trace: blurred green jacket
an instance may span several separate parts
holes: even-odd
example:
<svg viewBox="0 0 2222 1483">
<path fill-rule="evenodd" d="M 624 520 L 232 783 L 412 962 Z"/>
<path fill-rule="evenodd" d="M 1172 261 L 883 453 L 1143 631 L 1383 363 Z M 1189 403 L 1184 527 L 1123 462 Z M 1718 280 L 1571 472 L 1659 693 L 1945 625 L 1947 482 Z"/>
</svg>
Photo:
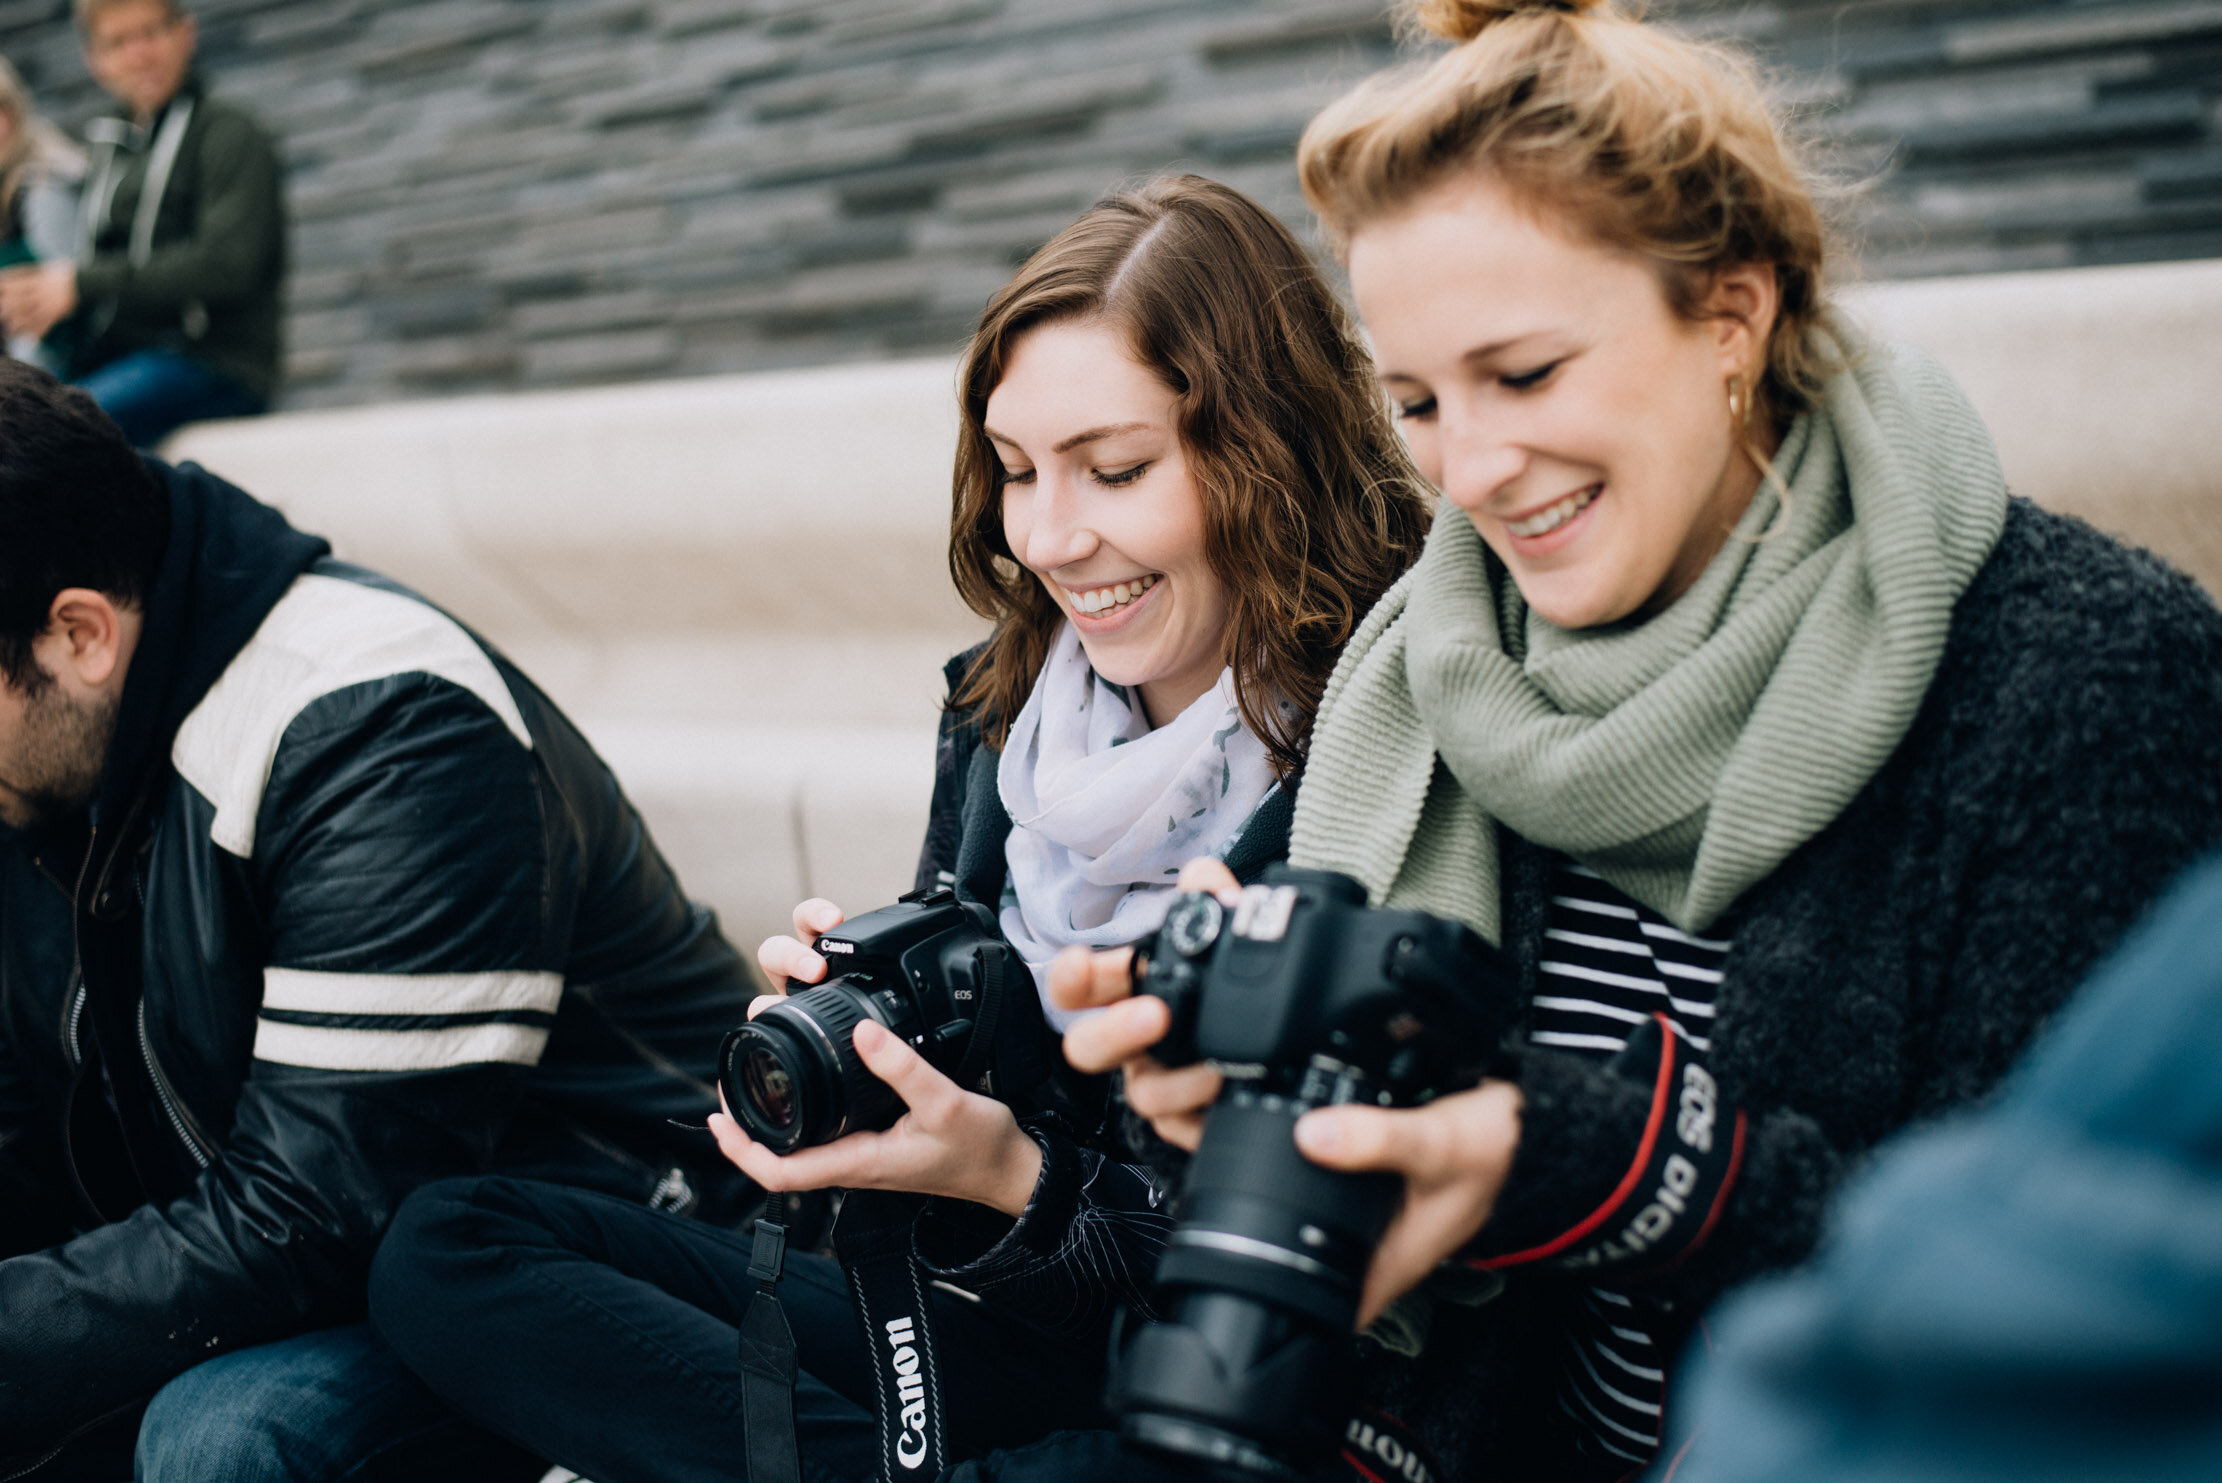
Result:
<svg viewBox="0 0 2222 1483">
<path fill-rule="evenodd" d="M 234 378 L 267 400 L 277 389 L 282 351 L 282 293 L 287 257 L 282 165 L 272 139 L 250 115 L 207 91 L 195 76 L 146 128 L 117 117 L 98 119 L 89 130 L 94 160 L 83 208 L 73 371 L 79 377 L 125 355 L 150 349 L 182 352 Z M 141 207 L 152 175 L 159 193 L 151 213 Z M 172 126 L 183 109 L 182 129 Z"/>
</svg>

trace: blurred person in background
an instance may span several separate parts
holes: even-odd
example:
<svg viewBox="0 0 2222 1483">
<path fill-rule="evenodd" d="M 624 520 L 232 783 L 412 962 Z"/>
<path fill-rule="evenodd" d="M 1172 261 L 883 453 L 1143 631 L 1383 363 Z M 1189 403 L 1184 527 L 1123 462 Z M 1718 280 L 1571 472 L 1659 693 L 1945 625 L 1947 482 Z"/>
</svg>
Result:
<svg viewBox="0 0 2222 1483">
<path fill-rule="evenodd" d="M 2222 1476 L 2222 856 L 2189 874 L 2058 1019 L 1993 1107 L 1888 1144 L 1831 1211 L 1830 1236 L 1811 1268 L 1740 1294 L 1709 1318 L 1681 1389 L 1673 1483 L 2087 1483 L 2207 1483 Z"/>
<path fill-rule="evenodd" d="M 1053 1067 L 1063 1014 L 1042 1009 L 1040 977 L 1066 944 L 1126 942 L 1157 929 L 1183 859 L 1203 851 L 1246 880 L 1281 858 L 1321 688 L 1351 626 L 1415 556 L 1428 511 L 1356 337 L 1323 277 L 1288 228 L 1232 188 L 1190 175 L 1109 196 L 1042 248 L 988 304 L 963 365 L 949 564 L 970 607 L 996 625 L 987 643 L 951 661 L 929 824 L 916 880 L 998 913 L 1001 934 L 1028 967 L 999 1018 L 995 1089 L 1015 1091 L 1027 1057 Z M 940 1071 L 871 1022 L 853 1038 L 862 1064 L 893 1087 L 909 1111 L 895 1126 L 776 1156 L 723 1115 L 714 1122 L 727 1155 L 769 1190 L 850 1189 L 841 1226 L 866 1213 L 912 1263 L 899 1299 L 930 1331 L 946 1439 L 916 1423 L 913 1457 L 876 1427 L 874 1354 L 886 1351 L 832 1259 L 792 1256 L 777 1290 L 795 1332 L 801 1373 L 793 1405 L 802 1475 L 818 1483 L 925 1474 L 1055 1482 L 1076 1476 L 1140 1477 L 1099 1404 L 1112 1315 L 1138 1305 L 1170 1226 L 1157 1188 L 1137 1170 L 1101 1078 L 1026 1116 Z M 764 1438 L 740 1433 L 746 1390 L 738 1328 L 754 1289 L 749 1241 L 576 1192 L 495 1178 L 443 1182 L 411 1200 L 382 1248 L 373 1277 L 373 1322 L 443 1398 L 485 1426 L 601 1483 L 742 1479 Z M 780 985 L 821 981 L 828 962 L 803 943 L 842 922 L 841 909 L 821 899 L 796 908 L 796 937 L 765 941 L 758 963 Z"/>
<path fill-rule="evenodd" d="M 1706 1305 L 1737 1282 L 1805 1259 L 1843 1172 L 1891 1132 L 1987 1093 L 2041 1024 L 2187 864 L 2222 841 L 2222 614 L 2191 580 L 2075 521 L 2010 496 L 1989 434 L 1954 382 L 1924 354 L 1873 339 L 1828 303 L 1828 237 L 1806 172 L 1738 54 L 1588 0 L 1427 0 L 1416 13 L 1451 49 L 1361 88 L 1313 120 L 1298 152 L 1305 193 L 1345 253 L 1355 302 L 1419 465 L 1445 495 L 1423 557 L 1353 636 L 1319 715 L 1292 832 L 1291 863 L 1356 875 L 1374 902 L 1461 919 L 1509 954 L 1529 994 L 1507 1074 L 1416 1109 L 1320 1108 L 1297 1124 L 1298 1148 L 1326 1167 L 1403 1175 L 1405 1204 L 1374 1254 L 1358 1356 L 1370 1401 L 1414 1431 L 1438 1478 L 1619 1479 L 1658 1452 L 1668 1366 Z M 1127 1097 L 1171 1143 L 1193 1149 L 1219 1079 L 1150 1063 L 1166 1006 L 1129 995 L 1124 953 L 1058 964 L 1059 1003 L 1112 1006 L 1066 1035 L 1082 1069 L 1127 1068 Z"/>
<path fill-rule="evenodd" d="M 84 154 L 54 125 L 39 114 L 27 87 L 11 63 L 0 57 L 0 271 L 32 263 L 67 261 L 76 248 L 78 190 L 85 172 Z M 59 370 L 59 357 L 42 354 L 42 339 L 36 335 L 9 336 L 8 353 Z"/>
<path fill-rule="evenodd" d="M 330 559 L 326 544 L 196 466 L 171 467 L 135 452 L 85 393 L 18 361 L 0 359 L 0 1478 L 113 1482 L 135 1469 L 141 1483 L 266 1483 L 315 1478 L 488 1481 L 533 1463 L 443 1408 L 363 1324 L 367 1265 L 392 1212 L 415 1186 L 447 1175 L 501 1169 L 594 1187 L 620 1201 L 732 1224 L 758 1197 L 704 1136 L 670 1126 L 707 1117 L 717 1041 L 745 1013 L 750 976 L 708 911 L 689 902 L 614 777 L 530 680 L 437 609 L 372 573 Z"/>
<path fill-rule="evenodd" d="M 57 325 L 66 326 L 73 374 L 137 447 L 150 448 L 186 421 L 262 413 L 275 395 L 280 373 L 286 233 L 282 165 L 270 136 L 246 112 L 208 91 L 193 69 L 198 36 L 195 20 L 176 0 L 73 0 L 87 67 L 120 108 L 88 129 L 94 157 L 81 209 L 75 258 L 0 272 L 0 318 L 10 335 L 43 338 Z"/>
</svg>

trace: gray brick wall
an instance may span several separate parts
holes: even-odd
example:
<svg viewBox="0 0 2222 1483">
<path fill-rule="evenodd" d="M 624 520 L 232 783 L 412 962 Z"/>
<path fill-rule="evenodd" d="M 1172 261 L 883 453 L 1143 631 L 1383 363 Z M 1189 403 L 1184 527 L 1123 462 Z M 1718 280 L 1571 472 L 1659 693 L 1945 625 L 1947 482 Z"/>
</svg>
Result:
<svg viewBox="0 0 2222 1483">
<path fill-rule="evenodd" d="M 1305 220 L 1289 159 L 1298 130 L 1319 104 L 1398 53 L 1379 0 L 198 0 L 209 73 L 281 134 L 291 168 L 294 229 L 289 405 L 311 406 L 450 392 L 646 378 L 949 350 L 1007 271 L 1109 183 L 1166 166 L 1192 167 L 1245 188 L 1294 221 Z M 1896 276 L 2222 253 L 2222 0 L 1721 3 L 1680 0 L 1660 13 L 1753 42 L 1850 172 L 1874 181 L 1857 206 L 1865 271 Z M 96 108 L 59 0 L 0 0 L 0 46 L 25 72 L 51 113 L 73 123 Z"/>
</svg>

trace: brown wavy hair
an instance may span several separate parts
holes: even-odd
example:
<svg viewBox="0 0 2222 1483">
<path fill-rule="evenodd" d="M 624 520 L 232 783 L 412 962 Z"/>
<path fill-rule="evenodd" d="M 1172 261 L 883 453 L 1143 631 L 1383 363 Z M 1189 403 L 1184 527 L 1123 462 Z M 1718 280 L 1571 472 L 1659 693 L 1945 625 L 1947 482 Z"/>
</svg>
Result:
<svg viewBox="0 0 2222 1483">
<path fill-rule="evenodd" d="M 1825 182 L 1766 102 L 1749 59 L 1728 45 L 1698 40 L 1640 22 L 1640 8 L 1623 12 L 1610 0 L 1413 0 L 1404 14 L 1408 26 L 1461 45 L 1413 69 L 1381 75 L 1322 111 L 1301 136 L 1298 164 L 1304 192 L 1340 245 L 1368 221 L 1393 213 L 1459 170 L 1486 170 L 1524 201 L 1575 222 L 1600 242 L 1640 254 L 1656 266 L 1671 309 L 1696 320 L 1718 273 L 1734 267 L 1772 267 L 1780 299 L 1756 406 L 1778 429 L 1817 400 L 1822 381 L 1837 367 L 1827 338 L 1810 333 L 1827 308 L 1825 270 L 1837 238 L 1816 201 Z"/>
<path fill-rule="evenodd" d="M 984 413 L 1019 337 L 1048 323 L 1105 321 L 1125 334 L 1133 354 L 1175 393 L 1177 431 L 1203 501 L 1206 561 L 1230 593 L 1225 649 L 1243 718 L 1284 778 L 1300 769 L 1325 681 L 1357 621 L 1420 553 L 1431 503 L 1394 427 L 1366 349 L 1309 254 L 1285 226 L 1236 190 L 1194 175 L 1174 175 L 1105 197 L 1038 251 L 989 302 L 962 363 L 949 564 L 959 594 L 995 628 L 951 705 L 978 712 L 986 742 L 999 750 L 1033 686 L 1065 613 L 1007 546 L 1003 529 L 1004 467 L 985 434 Z"/>
</svg>

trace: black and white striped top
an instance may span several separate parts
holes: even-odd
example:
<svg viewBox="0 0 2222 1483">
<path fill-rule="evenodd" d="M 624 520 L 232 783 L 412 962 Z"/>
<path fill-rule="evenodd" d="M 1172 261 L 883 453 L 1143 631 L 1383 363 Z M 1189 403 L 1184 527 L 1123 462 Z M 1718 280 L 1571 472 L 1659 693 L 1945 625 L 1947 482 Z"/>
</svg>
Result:
<svg viewBox="0 0 2222 1483">
<path fill-rule="evenodd" d="M 1659 1013 L 1700 1056 L 1709 1049 L 1717 991 L 1729 943 L 1684 933 L 1579 864 L 1562 861 L 1554 870 L 1529 1039 L 1537 1045 L 1604 1059 L 1617 1053 L 1635 1028 Z M 1635 1467 L 1649 1462 L 1657 1449 L 1663 1412 L 1664 1362 L 1639 1305 L 1626 1294 L 1600 1285 L 1584 1293 L 1569 1322 L 1559 1401 L 1590 1445 Z"/>
</svg>

